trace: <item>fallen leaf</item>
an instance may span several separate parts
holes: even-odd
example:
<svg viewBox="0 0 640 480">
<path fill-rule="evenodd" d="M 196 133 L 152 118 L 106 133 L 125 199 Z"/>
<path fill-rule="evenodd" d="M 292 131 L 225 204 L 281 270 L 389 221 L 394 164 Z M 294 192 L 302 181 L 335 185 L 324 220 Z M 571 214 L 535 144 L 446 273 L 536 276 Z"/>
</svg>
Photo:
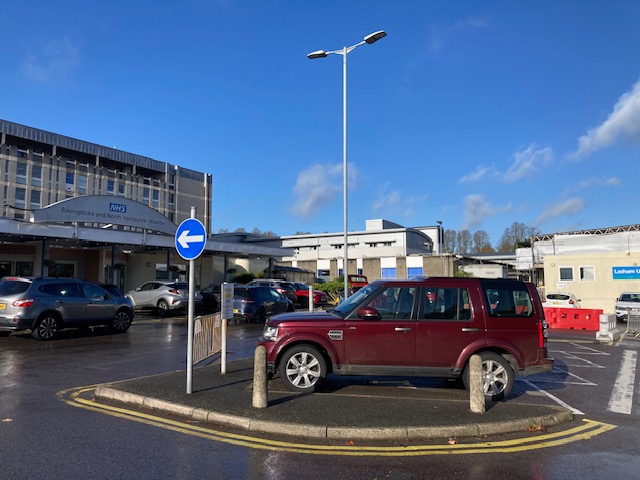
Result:
<svg viewBox="0 0 640 480">
<path fill-rule="evenodd" d="M 0 420 L 2 422 L 11 422 L 14 420 L 11 418 L 4 418 Z"/>
<path fill-rule="evenodd" d="M 448 444 L 453 445 L 457 444 L 457 443 L 456 439 L 452 438 L 449 438 L 448 443 Z"/>
</svg>

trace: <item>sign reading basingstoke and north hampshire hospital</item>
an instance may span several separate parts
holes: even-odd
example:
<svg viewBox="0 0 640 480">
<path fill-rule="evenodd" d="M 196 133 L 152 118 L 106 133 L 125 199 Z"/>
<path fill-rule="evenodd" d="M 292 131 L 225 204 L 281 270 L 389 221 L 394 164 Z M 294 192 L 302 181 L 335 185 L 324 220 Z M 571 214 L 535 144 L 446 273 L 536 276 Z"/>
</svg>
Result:
<svg viewBox="0 0 640 480">
<path fill-rule="evenodd" d="M 612 268 L 613 280 L 620 279 L 640 279 L 640 266 L 614 266 Z"/>
<path fill-rule="evenodd" d="M 57 202 L 41 209 L 34 210 L 34 222 L 86 222 L 123 225 L 156 231 L 172 235 L 175 234 L 177 226 L 162 214 L 146 205 L 126 198 L 106 195 L 87 195 L 89 196 L 73 197 Z"/>
</svg>

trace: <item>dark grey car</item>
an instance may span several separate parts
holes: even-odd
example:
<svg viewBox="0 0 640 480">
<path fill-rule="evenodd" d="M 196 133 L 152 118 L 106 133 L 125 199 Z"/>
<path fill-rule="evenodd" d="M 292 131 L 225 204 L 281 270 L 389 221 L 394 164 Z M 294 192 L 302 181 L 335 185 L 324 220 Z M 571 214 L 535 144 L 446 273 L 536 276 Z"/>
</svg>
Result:
<svg viewBox="0 0 640 480">
<path fill-rule="evenodd" d="M 112 295 L 96 284 L 73 278 L 17 277 L 4 277 L 0 282 L 0 336 L 5 336 L 14 331 L 31 330 L 33 337 L 39 340 L 52 340 L 60 329 L 71 327 L 85 327 L 99 325 L 109 325 L 114 332 L 125 332 L 130 326 L 134 317 L 133 306 L 128 299 Z"/>
</svg>

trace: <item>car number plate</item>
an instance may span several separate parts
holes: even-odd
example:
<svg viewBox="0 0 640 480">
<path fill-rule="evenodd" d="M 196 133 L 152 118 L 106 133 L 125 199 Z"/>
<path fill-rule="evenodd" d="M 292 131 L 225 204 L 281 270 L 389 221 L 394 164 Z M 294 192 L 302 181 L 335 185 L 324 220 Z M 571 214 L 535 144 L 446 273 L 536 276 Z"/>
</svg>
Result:
<svg viewBox="0 0 640 480">
<path fill-rule="evenodd" d="M 0 310 L 5 310 L 6 306 L 6 304 L 4 303 L 0 303 Z"/>
<path fill-rule="evenodd" d="M 234 314 L 239 312 L 238 309 L 235 309 L 233 310 Z"/>
</svg>

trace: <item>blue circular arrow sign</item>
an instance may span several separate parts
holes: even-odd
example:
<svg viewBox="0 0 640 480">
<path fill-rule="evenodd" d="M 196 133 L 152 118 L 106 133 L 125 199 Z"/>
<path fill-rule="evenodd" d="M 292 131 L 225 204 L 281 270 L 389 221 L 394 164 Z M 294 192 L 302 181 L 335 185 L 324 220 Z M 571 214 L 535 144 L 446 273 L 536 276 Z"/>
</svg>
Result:
<svg viewBox="0 0 640 480">
<path fill-rule="evenodd" d="M 207 238 L 204 225 L 197 219 L 190 218 L 183 221 L 177 228 L 175 238 L 175 245 L 178 252 L 181 257 L 186 260 L 192 260 L 200 256 L 205 247 Z"/>
</svg>

